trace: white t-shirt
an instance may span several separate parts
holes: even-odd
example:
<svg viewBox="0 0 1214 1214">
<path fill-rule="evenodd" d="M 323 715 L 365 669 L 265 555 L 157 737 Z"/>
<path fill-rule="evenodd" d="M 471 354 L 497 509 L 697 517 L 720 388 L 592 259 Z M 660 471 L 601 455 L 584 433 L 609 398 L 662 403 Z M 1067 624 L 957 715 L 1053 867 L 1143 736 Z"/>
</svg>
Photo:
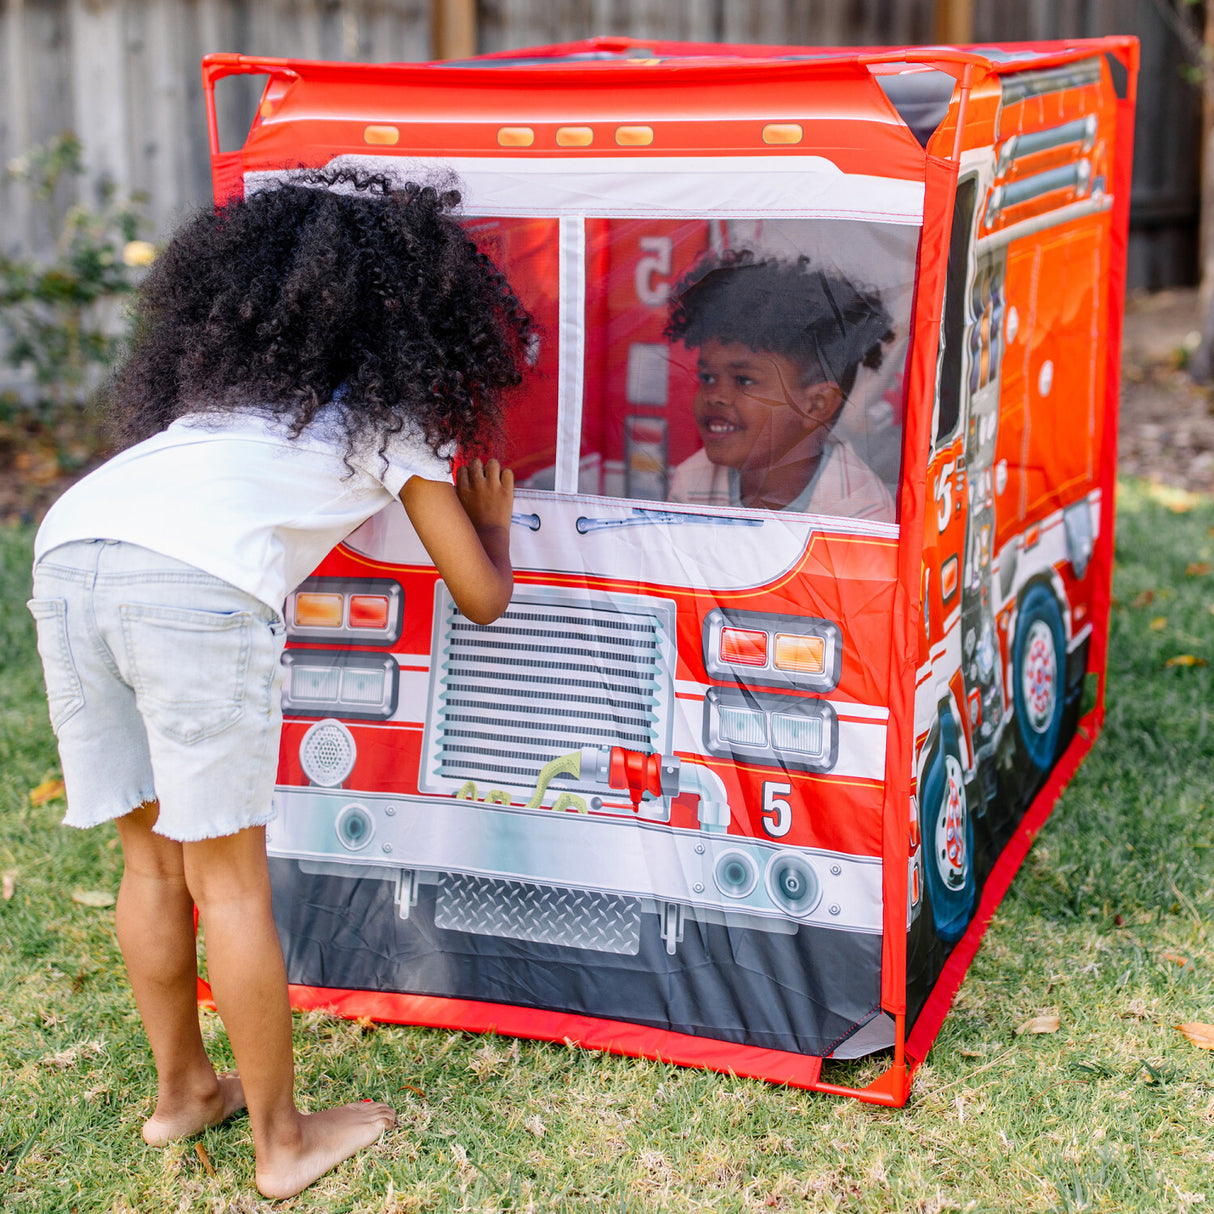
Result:
<svg viewBox="0 0 1214 1214">
<path fill-rule="evenodd" d="M 895 522 L 894 503 L 886 486 L 846 442 L 830 438 L 826 444 L 823 457 L 810 481 L 794 501 L 783 509 L 789 511 L 833 515 L 884 522 Z M 672 502 L 703 505 L 718 508 L 740 505 L 739 475 L 734 469 L 712 463 L 701 448 L 673 469 L 667 500 Z"/>
<path fill-rule="evenodd" d="M 450 482 L 451 462 L 435 455 L 416 430 L 393 437 L 381 458 L 372 444 L 344 461 L 345 444 L 322 414 L 297 439 L 290 439 L 287 424 L 256 415 L 196 415 L 175 421 L 164 431 L 122 452 L 70 488 L 47 513 L 35 540 L 35 561 L 61 544 L 89 538 L 127 541 L 182 561 L 229 582 L 279 611 L 288 595 L 343 538 L 396 498 L 411 476 Z"/>
</svg>

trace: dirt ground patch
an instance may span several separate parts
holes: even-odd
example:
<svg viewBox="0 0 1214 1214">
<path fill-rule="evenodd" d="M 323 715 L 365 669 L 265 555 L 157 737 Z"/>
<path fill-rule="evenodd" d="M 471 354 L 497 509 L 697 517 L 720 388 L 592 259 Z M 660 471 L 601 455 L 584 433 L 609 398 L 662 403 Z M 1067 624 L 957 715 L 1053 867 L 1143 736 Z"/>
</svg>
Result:
<svg viewBox="0 0 1214 1214">
<path fill-rule="evenodd" d="M 1201 324 L 1196 290 L 1176 290 L 1132 296 L 1127 300 L 1123 350 L 1119 448 L 1120 472 L 1203 494 L 1214 494 L 1214 388 L 1196 386 L 1182 370 L 1185 348 Z M 88 464 L 70 474 L 60 473 L 58 453 L 49 443 L 22 448 L 9 433 L 0 440 L 0 521 L 37 520 L 65 488 L 88 468 Z M 70 448 L 71 440 L 57 445 Z"/>
<path fill-rule="evenodd" d="M 1119 468 L 1124 475 L 1138 476 L 1199 493 L 1214 494 L 1214 389 L 1195 385 L 1181 368 L 1186 347 L 1195 339 L 1201 320 L 1196 290 L 1130 296 L 1127 302 L 1123 348 L 1119 446 Z"/>
</svg>

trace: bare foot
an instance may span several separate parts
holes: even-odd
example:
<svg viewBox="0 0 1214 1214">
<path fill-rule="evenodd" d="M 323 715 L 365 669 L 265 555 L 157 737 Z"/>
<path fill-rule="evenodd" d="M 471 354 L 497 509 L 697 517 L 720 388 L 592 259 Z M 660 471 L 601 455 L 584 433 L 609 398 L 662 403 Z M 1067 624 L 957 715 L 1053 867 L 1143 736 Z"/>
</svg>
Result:
<svg viewBox="0 0 1214 1214">
<path fill-rule="evenodd" d="M 226 1119 L 245 1107 L 245 1098 L 239 1075 L 233 1072 L 217 1075 L 217 1087 L 209 1093 L 200 1097 L 187 1097 L 178 1101 L 158 1100 L 156 1111 L 144 1124 L 141 1135 L 150 1146 L 162 1147 L 175 1140 L 195 1134 Z"/>
<path fill-rule="evenodd" d="M 298 1114 L 298 1141 L 276 1145 L 259 1152 L 256 1167 L 256 1184 L 261 1193 L 268 1198 L 280 1199 L 294 1196 L 345 1159 L 373 1143 L 384 1131 L 395 1125 L 395 1111 L 388 1105 L 363 1101 L 311 1114 Z"/>
</svg>

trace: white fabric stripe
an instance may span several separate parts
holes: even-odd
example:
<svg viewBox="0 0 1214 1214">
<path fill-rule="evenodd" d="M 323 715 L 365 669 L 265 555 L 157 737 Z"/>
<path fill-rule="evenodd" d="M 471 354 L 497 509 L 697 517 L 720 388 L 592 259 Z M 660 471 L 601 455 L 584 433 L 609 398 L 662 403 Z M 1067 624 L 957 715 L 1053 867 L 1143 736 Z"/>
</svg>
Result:
<svg viewBox="0 0 1214 1214">
<path fill-rule="evenodd" d="M 828 700 L 839 718 L 854 720 L 887 721 L 889 717 L 889 707 L 853 703 L 833 700 Z M 682 698 L 702 699 L 713 685 L 687 680 L 675 680 L 674 684 L 676 695 Z M 754 690 L 763 692 L 780 693 L 780 688 L 759 688 L 755 686 Z"/>
<path fill-rule="evenodd" d="M 924 183 L 868 174 L 845 174 L 830 161 L 819 156 L 673 157 L 646 156 L 589 158 L 487 157 L 420 158 L 353 154 L 334 158 L 333 165 L 349 164 L 382 172 L 400 181 L 459 177 L 465 212 L 495 216 L 573 214 L 602 216 L 637 215 L 672 217 L 834 217 L 917 225 L 923 221 Z M 248 174 L 246 188 L 255 188 L 263 177 L 282 179 L 284 172 Z"/>
<path fill-rule="evenodd" d="M 559 493 L 576 493 L 578 488 L 583 402 L 585 325 L 585 225 L 581 217 L 562 217 L 559 222 L 559 283 L 560 289 L 558 425 L 554 490 Z"/>
</svg>

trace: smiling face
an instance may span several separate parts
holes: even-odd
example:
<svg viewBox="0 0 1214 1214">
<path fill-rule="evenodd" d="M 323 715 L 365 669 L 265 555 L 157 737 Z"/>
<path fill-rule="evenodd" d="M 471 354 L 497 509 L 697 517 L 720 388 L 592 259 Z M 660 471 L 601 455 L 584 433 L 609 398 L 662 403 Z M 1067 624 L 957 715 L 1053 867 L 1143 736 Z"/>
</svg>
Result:
<svg viewBox="0 0 1214 1214">
<path fill-rule="evenodd" d="M 692 411 L 707 457 L 716 464 L 752 473 L 769 471 L 782 465 L 810 464 L 816 461 L 842 397 L 839 388 L 833 383 L 802 384 L 803 372 L 790 358 L 770 352 L 758 352 L 741 343 L 721 342 L 713 338 L 700 347 L 697 372 L 698 386 Z"/>
</svg>

